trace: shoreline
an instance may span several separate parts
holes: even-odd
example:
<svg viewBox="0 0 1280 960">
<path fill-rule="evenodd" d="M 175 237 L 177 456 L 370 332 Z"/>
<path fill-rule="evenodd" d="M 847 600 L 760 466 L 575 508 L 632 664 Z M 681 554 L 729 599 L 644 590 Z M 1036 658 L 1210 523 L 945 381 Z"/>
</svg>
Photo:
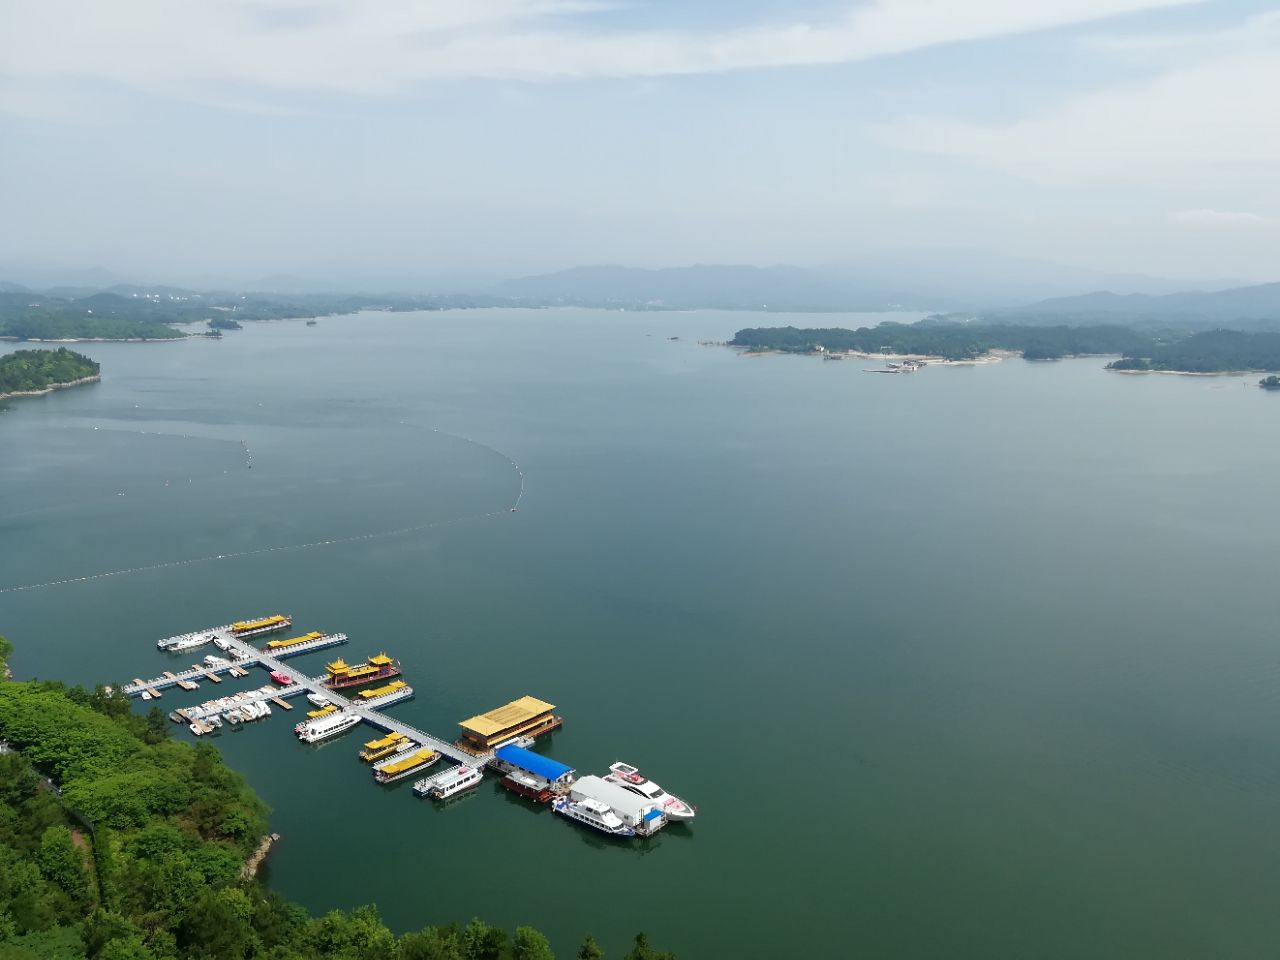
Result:
<svg viewBox="0 0 1280 960">
<path fill-rule="evenodd" d="M 148 337 L 138 338 L 107 338 L 103 337 L 85 338 L 28 338 L 24 340 L 20 338 L 12 337 L 2 338 L 19 342 L 44 343 L 139 343 L 178 342 L 195 338 L 202 335 L 192 334 L 184 334 L 178 337 L 152 338 Z"/>
<path fill-rule="evenodd" d="M 0 394 L 0 401 L 16 398 L 23 398 L 43 396 L 59 390 L 100 381 L 101 373 L 63 383 L 52 384 L 47 387 L 37 391 L 18 391 Z"/>
<path fill-rule="evenodd" d="M 1140 370 L 1116 369 L 1109 367 L 1103 367 L 1108 372 L 1117 374 L 1134 375 L 1146 375 L 1150 374 L 1192 377 L 1245 377 L 1257 375 L 1267 375 L 1273 371 L 1259 369 L 1247 370 L 1199 371 L 1164 370 Z"/>
<path fill-rule="evenodd" d="M 844 351 L 814 351 L 803 353 L 773 349 L 742 349 L 731 343 L 723 344 L 737 350 L 740 357 L 758 357 L 772 355 L 781 355 L 807 357 L 837 357 L 843 359 L 865 359 L 898 362 L 913 361 L 929 365 L 948 366 L 961 366 L 984 365 L 1002 362 L 1006 357 L 1020 357 L 1019 353 L 1006 351 L 992 352 L 970 359 L 950 359 L 937 355 L 884 353 L 852 350 Z"/>
</svg>

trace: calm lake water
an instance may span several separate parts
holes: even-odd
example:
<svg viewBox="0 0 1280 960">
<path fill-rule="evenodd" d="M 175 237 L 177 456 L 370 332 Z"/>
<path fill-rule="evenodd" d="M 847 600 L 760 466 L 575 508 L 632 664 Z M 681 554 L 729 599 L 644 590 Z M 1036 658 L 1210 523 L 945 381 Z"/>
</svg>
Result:
<svg viewBox="0 0 1280 960">
<path fill-rule="evenodd" d="M 145 567 L 149 570 L 0 595 L 0 631 L 17 643 L 16 672 L 91 684 L 153 675 L 194 658 L 158 655 L 155 638 L 251 615 L 291 611 L 297 628 L 348 632 L 347 657 L 387 651 L 400 658 L 418 696 L 393 712 L 444 735 L 462 718 L 527 693 L 555 702 L 567 723 L 542 750 L 588 773 L 624 758 L 700 807 L 698 820 L 644 843 L 613 844 L 487 784 L 445 810 L 412 797 L 409 783 L 379 790 L 357 758 L 359 731 L 315 750 L 297 744 L 285 716 L 216 739 L 274 809 L 270 883 L 316 912 L 373 901 L 397 930 L 472 917 L 543 928 L 563 957 L 590 931 L 617 957 L 637 929 L 684 957 L 1272 957 L 1279 939 L 1280 657 L 1276 599 L 1280 402 L 1247 379 L 1107 375 L 1100 359 L 925 369 L 911 376 L 867 376 L 864 362 L 740 356 L 695 342 L 763 323 L 829 325 L 859 318 L 479 310 L 255 325 L 215 342 L 82 345 L 105 368 L 102 384 L 9 405 L 0 422 L 0 588 Z M 387 536 L 290 550 L 261 551 L 403 529 Z M 211 694 L 165 694 L 166 710 Z"/>
</svg>

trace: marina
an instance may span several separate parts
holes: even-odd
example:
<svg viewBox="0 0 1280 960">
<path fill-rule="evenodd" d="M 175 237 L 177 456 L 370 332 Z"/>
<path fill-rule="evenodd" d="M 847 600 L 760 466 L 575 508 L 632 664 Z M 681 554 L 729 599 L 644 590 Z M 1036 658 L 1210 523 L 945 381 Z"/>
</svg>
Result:
<svg viewBox="0 0 1280 960">
<path fill-rule="evenodd" d="M 299 742 L 319 745 L 367 723 L 381 735 L 364 743 L 358 759 L 370 764 L 374 782 L 387 785 L 422 773 L 446 757 L 453 764 L 446 771 L 414 781 L 413 793 L 442 802 L 478 787 L 487 768 L 500 776 L 500 786 L 600 832 L 619 837 L 650 837 L 671 821 L 692 819 L 695 809 L 639 774 L 635 767 L 616 761 L 605 776 L 578 776 L 572 767 L 531 750 L 536 738 L 563 725 L 554 704 L 527 695 L 459 722 L 458 740 L 450 742 L 391 717 L 381 709 L 414 696 L 414 687 L 400 678 L 401 662 L 382 652 L 353 665 L 340 658 L 325 665 L 325 674 L 313 678 L 285 667 L 284 658 L 348 642 L 347 634 L 311 632 L 283 640 L 268 641 L 260 650 L 245 639 L 292 626 L 292 616 L 279 615 L 164 639 L 156 646 L 166 653 L 212 643 L 221 651 L 182 671 L 167 670 L 152 680 L 138 678 L 123 687 L 125 693 L 146 700 L 159 698 L 165 688 L 199 689 L 198 677 L 218 683 L 227 675 L 245 678 L 253 667 L 266 671 L 268 684 L 173 711 L 169 716 L 199 737 L 271 717 L 272 706 L 292 711 L 289 699 L 303 695 L 313 708 L 293 728 Z M 350 687 L 365 688 L 347 695 L 336 691 Z M 377 680 L 391 681 L 370 687 Z"/>
</svg>

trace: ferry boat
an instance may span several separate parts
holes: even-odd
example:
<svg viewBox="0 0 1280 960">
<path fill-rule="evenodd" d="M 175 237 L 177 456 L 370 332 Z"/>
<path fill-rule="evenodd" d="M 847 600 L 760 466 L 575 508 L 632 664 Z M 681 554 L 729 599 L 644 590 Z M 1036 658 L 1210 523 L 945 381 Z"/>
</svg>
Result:
<svg viewBox="0 0 1280 960">
<path fill-rule="evenodd" d="M 293 622 L 291 615 L 274 615 L 256 620 L 234 622 L 225 630 L 235 638 L 240 639 L 272 632 L 290 627 Z"/>
<path fill-rule="evenodd" d="M 691 821 L 696 815 L 696 807 L 665 791 L 657 784 L 641 775 L 636 767 L 622 762 L 616 762 L 610 765 L 610 773 L 604 777 L 605 781 L 613 783 L 658 806 L 666 818 L 673 821 Z"/>
<path fill-rule="evenodd" d="M 635 837 L 636 831 L 631 827 L 627 826 L 608 804 L 587 797 L 577 801 L 566 798 L 557 798 L 552 804 L 553 811 L 569 818 L 585 824 L 599 831 L 610 835 L 624 837 Z"/>
<path fill-rule="evenodd" d="M 429 748 L 423 747 L 401 753 L 375 766 L 373 773 L 375 781 L 381 784 L 391 783 L 424 770 L 439 760 L 440 754 Z"/>
<path fill-rule="evenodd" d="M 304 722 L 295 728 L 298 738 L 304 743 L 316 743 L 346 731 L 359 724 L 361 719 L 357 714 L 346 711 L 339 711 L 327 716 Z"/>
<path fill-rule="evenodd" d="M 219 634 L 227 634 L 238 639 L 270 632 L 288 627 L 293 623 L 290 615 L 275 615 L 258 620 L 242 621 L 157 640 L 157 649 L 172 652 L 180 651 L 219 641 Z"/>
<path fill-rule="evenodd" d="M 403 681 L 397 680 L 384 686 L 360 692 L 351 698 L 353 703 L 370 708 L 387 706 L 413 697 L 415 692 L 412 687 Z"/>
<path fill-rule="evenodd" d="M 484 777 L 481 769 L 463 764 L 429 779 L 414 784 L 414 791 L 420 796 L 429 796 L 437 800 L 447 800 L 478 786 Z"/>
<path fill-rule="evenodd" d="M 640 836 L 649 837 L 661 830 L 669 821 L 656 804 L 600 777 L 589 775 L 577 779 L 571 786 L 568 793 L 568 799 L 573 802 L 595 801 L 608 807 L 621 819 L 622 823 Z"/>
<path fill-rule="evenodd" d="M 296 637 L 280 640 L 271 640 L 266 643 L 264 649 L 268 652 L 274 654 L 292 647 L 310 643 L 323 637 L 323 633 L 314 631 Z"/>
<path fill-rule="evenodd" d="M 369 741 L 364 744 L 365 749 L 360 752 L 359 758 L 367 762 L 375 762 L 386 758 L 398 751 L 406 748 L 410 742 L 404 734 L 395 731 L 388 733 L 385 737 Z"/>
<path fill-rule="evenodd" d="M 399 676 L 401 672 L 399 661 L 393 659 L 384 653 L 368 658 L 365 664 L 349 665 L 341 658 L 326 665 L 328 675 L 323 682 L 325 686 L 331 689 L 339 689 L 366 684 L 375 681 Z"/>
</svg>

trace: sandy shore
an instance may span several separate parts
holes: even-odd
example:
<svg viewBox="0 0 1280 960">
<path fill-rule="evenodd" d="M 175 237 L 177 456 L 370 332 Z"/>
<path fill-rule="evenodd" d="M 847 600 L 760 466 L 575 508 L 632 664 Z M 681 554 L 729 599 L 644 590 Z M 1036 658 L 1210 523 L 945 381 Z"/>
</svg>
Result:
<svg viewBox="0 0 1280 960">
<path fill-rule="evenodd" d="M 46 395 L 55 391 L 84 384 L 101 381 L 101 375 L 99 374 L 63 383 L 53 384 L 46 388 L 36 391 L 19 391 L 0 394 L 0 401 L 13 398 L 34 397 Z"/>
</svg>

